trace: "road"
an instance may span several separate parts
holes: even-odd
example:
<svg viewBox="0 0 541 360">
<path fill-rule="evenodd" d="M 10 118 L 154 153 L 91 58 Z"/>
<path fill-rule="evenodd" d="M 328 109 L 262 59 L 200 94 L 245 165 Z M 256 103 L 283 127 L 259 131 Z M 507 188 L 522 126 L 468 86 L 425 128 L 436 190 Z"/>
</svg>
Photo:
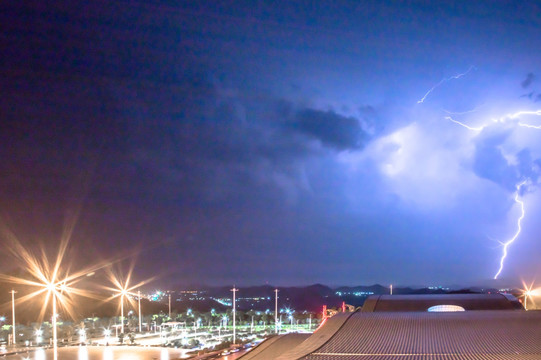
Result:
<svg viewBox="0 0 541 360">
<path fill-rule="evenodd" d="M 152 360 L 170 360 L 188 358 L 185 354 L 187 350 L 152 347 L 126 346 L 74 346 L 72 347 L 62 347 L 58 349 L 58 360 Z M 33 352 L 10 355 L 0 357 L 1 360 L 53 360 L 53 350 L 38 349 Z"/>
</svg>

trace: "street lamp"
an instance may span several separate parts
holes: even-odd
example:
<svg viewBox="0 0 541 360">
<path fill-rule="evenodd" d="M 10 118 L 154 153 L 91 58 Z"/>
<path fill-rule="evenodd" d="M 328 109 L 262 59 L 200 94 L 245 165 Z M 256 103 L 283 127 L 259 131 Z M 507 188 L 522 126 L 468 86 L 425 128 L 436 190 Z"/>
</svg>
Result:
<svg viewBox="0 0 541 360">
<path fill-rule="evenodd" d="M 171 318 L 171 295 L 169 292 L 168 297 L 168 311 L 169 309 L 168 314 L 170 320 Z"/>
<path fill-rule="evenodd" d="M 274 290 L 275 294 L 275 333 L 278 334 L 278 294 L 279 290 L 277 289 Z"/>
<path fill-rule="evenodd" d="M 127 292 L 125 289 L 122 289 L 120 293 L 121 314 L 121 332 L 123 335 L 124 331 L 124 297 L 126 296 Z"/>
<path fill-rule="evenodd" d="M 538 296 L 540 294 L 540 290 L 539 288 L 533 289 L 534 284 L 533 283 L 528 286 L 523 282 L 524 289 L 523 287 L 522 293 L 524 297 L 524 306 L 525 310 L 528 310 L 528 298 L 530 298 L 535 308 L 534 296 Z"/>
<path fill-rule="evenodd" d="M 227 326 L 227 323 L 228 319 L 227 315 L 223 315 L 222 318 L 222 322 L 221 320 L 222 325 L 224 328 L 224 330 Z"/>
<path fill-rule="evenodd" d="M 53 282 L 49 282 L 46 286 L 48 290 L 48 295 L 52 295 L 52 319 L 53 337 L 54 360 L 58 359 L 57 352 L 57 310 L 56 297 L 57 284 Z"/>
<path fill-rule="evenodd" d="M 35 331 L 36 339 L 36 345 L 39 345 L 42 341 L 42 337 L 43 331 L 40 329 L 39 329 Z"/>
<path fill-rule="evenodd" d="M 75 294 L 85 296 L 89 296 L 88 292 L 74 287 L 74 285 L 84 277 L 93 275 L 95 271 L 103 267 L 106 263 L 100 263 L 91 267 L 69 274 L 70 267 L 63 266 L 64 261 L 67 251 L 69 240 L 69 236 L 61 240 L 54 264 L 50 261 L 46 251 L 42 249 L 41 256 L 37 257 L 33 252 L 26 248 L 18 241 L 13 236 L 11 246 L 7 248 L 13 256 L 29 274 L 32 278 L 22 278 L 4 274 L 0 274 L 0 280 L 6 281 L 12 283 L 26 285 L 39 288 L 37 290 L 20 298 L 18 302 L 23 303 L 32 298 L 41 294 L 45 294 L 45 300 L 42 306 L 40 317 L 42 317 L 48 306 L 50 299 L 52 303 L 53 359 L 58 359 L 57 348 L 57 305 L 62 306 L 68 314 L 74 317 L 73 306 L 73 302 L 70 297 Z M 11 290 L 12 298 L 13 344 L 16 344 L 15 315 L 15 300 L 14 298 L 15 290 Z"/>
<path fill-rule="evenodd" d="M 133 272 L 133 266 L 129 271 L 125 280 L 115 275 L 112 270 L 109 270 L 109 280 L 113 283 L 114 287 L 104 287 L 102 288 L 116 292 L 111 298 L 107 299 L 110 300 L 116 297 L 120 297 L 121 323 L 122 321 L 121 333 L 124 333 L 124 297 L 134 306 L 136 301 L 131 298 L 137 296 L 139 300 L 139 328 L 141 332 L 141 326 L 140 295 L 140 291 L 137 293 L 133 293 L 132 291 L 137 288 L 143 285 L 152 280 L 153 279 L 148 279 L 140 282 L 133 286 L 129 286 L 132 270 Z"/>
<path fill-rule="evenodd" d="M 13 345 L 16 345 L 16 341 L 15 318 L 15 295 L 16 291 L 12 289 L 10 292 L 12 296 L 12 341 Z"/>
<path fill-rule="evenodd" d="M 104 332 L 105 339 L 106 345 L 109 345 L 109 341 L 111 333 L 111 330 L 109 329 L 105 329 Z"/>
<path fill-rule="evenodd" d="M 141 297 L 140 290 L 138 290 L 138 314 L 139 320 L 138 318 L 139 326 L 139 330 L 140 334 L 142 332 L 141 321 L 141 301 L 140 303 Z"/>
<path fill-rule="evenodd" d="M 141 331 L 141 292 L 134 293 L 131 291 L 145 284 L 148 280 L 140 282 L 136 285 L 130 287 L 129 284 L 131 275 L 131 271 L 125 282 L 118 279 L 112 272 L 109 274 L 109 278 L 115 287 L 113 288 L 108 287 L 104 287 L 105 289 L 110 290 L 116 293 L 108 299 L 114 299 L 115 297 L 119 297 L 120 303 L 120 314 L 121 328 L 120 332 L 124 335 L 124 298 L 127 298 L 129 302 L 133 305 L 135 305 L 135 301 L 131 297 L 138 296 L 139 306 L 139 331 Z"/>
<path fill-rule="evenodd" d="M 86 343 L 86 333 L 84 328 L 80 328 L 82 329 L 79 329 L 79 339 L 80 344 L 82 344 Z"/>
<path fill-rule="evenodd" d="M 236 342 L 236 306 L 235 301 L 236 303 L 236 298 L 235 296 L 238 289 L 235 288 L 235 285 L 230 291 L 234 292 L 233 293 L 232 311 L 233 321 L 233 344 L 237 343 Z"/>
</svg>

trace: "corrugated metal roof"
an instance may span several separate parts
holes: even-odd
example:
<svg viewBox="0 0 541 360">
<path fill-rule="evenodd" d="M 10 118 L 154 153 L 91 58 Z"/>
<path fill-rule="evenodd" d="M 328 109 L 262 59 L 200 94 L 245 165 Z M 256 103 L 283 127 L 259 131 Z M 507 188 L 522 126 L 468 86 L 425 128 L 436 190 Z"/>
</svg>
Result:
<svg viewBox="0 0 541 360">
<path fill-rule="evenodd" d="M 503 311 L 473 311 L 446 313 L 408 312 L 390 312 L 354 313 L 332 337 L 321 347 L 302 358 L 307 360 L 370 359 L 384 360 L 389 359 L 463 359 L 468 360 L 479 359 L 510 360 L 541 359 L 541 312 L 533 311 Z"/>
<path fill-rule="evenodd" d="M 319 328 L 306 340 L 296 347 L 284 353 L 275 359 L 280 360 L 299 359 L 313 352 L 322 347 L 325 343 L 329 341 L 354 313 L 340 313 L 328 319 L 327 319 L 325 323 Z"/>
<path fill-rule="evenodd" d="M 353 360 L 537 360 L 541 359 L 540 355 L 529 355 L 525 354 L 517 355 L 494 355 L 480 354 L 440 355 L 430 354 L 432 355 L 386 355 L 380 356 L 368 355 L 362 356 L 364 355 L 343 356 L 339 354 L 337 355 L 313 355 L 303 358 L 303 360 L 338 360 L 342 359 Z"/>
<path fill-rule="evenodd" d="M 281 354 L 295 347 L 307 339 L 311 334 L 290 333 L 282 335 L 275 336 L 266 340 L 253 349 L 238 359 L 247 360 L 274 360 Z"/>
<path fill-rule="evenodd" d="M 460 306 L 467 310 L 524 310 L 522 306 L 515 297 L 502 294 L 432 294 L 430 295 L 375 295 L 368 297 L 363 306 L 361 312 L 368 312 L 397 311 L 425 311 L 429 308 L 436 305 L 455 305 Z"/>
</svg>

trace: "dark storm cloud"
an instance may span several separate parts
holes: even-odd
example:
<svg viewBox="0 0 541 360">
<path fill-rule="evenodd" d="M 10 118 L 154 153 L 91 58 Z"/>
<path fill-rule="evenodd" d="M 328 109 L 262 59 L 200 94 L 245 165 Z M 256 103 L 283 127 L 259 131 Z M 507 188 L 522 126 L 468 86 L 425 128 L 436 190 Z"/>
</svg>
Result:
<svg viewBox="0 0 541 360">
<path fill-rule="evenodd" d="M 385 123 L 378 112 L 374 107 L 369 105 L 360 106 L 359 110 L 361 123 L 363 130 L 372 136 L 379 134 L 384 129 Z"/>
<path fill-rule="evenodd" d="M 520 175 L 521 179 L 530 179 L 536 185 L 540 175 L 540 171 L 541 159 L 533 159 L 531 149 L 526 148 L 517 153 L 517 170 Z"/>
<path fill-rule="evenodd" d="M 294 107 L 293 103 L 262 94 L 255 97 L 245 93 L 240 89 L 224 84 L 208 75 L 199 75 L 199 79 L 187 79 L 171 87 L 153 87 L 139 86 L 135 89 L 118 87 L 117 96 L 123 107 L 123 115 L 134 124 L 129 130 L 129 144 L 133 144 L 128 155 L 145 178 L 151 179 L 155 186 L 144 186 L 146 190 L 162 198 L 187 200 L 196 206 L 205 206 L 210 202 L 227 199 L 235 206 L 250 199 L 264 198 L 263 193 L 278 202 L 287 194 L 294 192 L 296 187 L 304 187 L 297 168 L 298 164 L 310 155 L 316 155 L 316 150 L 307 138 L 301 137 L 283 125 Z M 200 94 L 192 99 L 189 94 Z"/>
<path fill-rule="evenodd" d="M 293 121 L 290 125 L 296 130 L 320 141 L 325 146 L 339 150 L 349 150 L 361 148 L 364 144 L 366 136 L 361 127 L 359 120 L 353 117 L 348 117 L 340 115 L 333 111 L 323 111 L 312 109 L 304 109 L 297 112 Z"/>
<path fill-rule="evenodd" d="M 523 98 L 527 98 L 531 100 L 533 100 L 533 96 L 535 95 L 535 92 L 531 91 L 533 92 L 530 92 L 526 94 L 521 95 L 520 97 Z"/>
<path fill-rule="evenodd" d="M 489 101 L 475 116 L 483 119 L 492 103 L 508 105 L 500 83 L 519 85 L 522 79 L 505 77 L 507 73 L 527 74 L 540 55 L 530 50 L 538 45 L 536 6 L 487 2 L 431 2 L 341 1 L 301 2 L 251 1 L 178 1 L 170 4 L 137 0 L 109 1 L 6 1 L 0 12 L 3 47 L 0 108 L 0 209 L 13 214 L 27 231 L 43 237 L 41 224 L 59 222 L 66 187 L 80 185 L 73 173 L 93 167 L 90 185 L 77 234 L 100 247 L 103 254 L 129 248 L 135 243 L 158 244 L 144 258 L 137 270 L 153 275 L 164 267 L 189 281 L 288 282 L 420 281 L 431 276 L 434 281 L 471 279 L 492 256 L 478 239 L 483 236 L 478 220 L 489 222 L 486 216 L 463 223 L 454 216 L 467 206 L 450 198 L 466 198 L 499 222 L 506 210 L 494 211 L 493 203 L 507 204 L 505 197 L 522 178 L 539 179 L 539 150 L 531 146 L 513 155 L 503 149 L 523 149 L 513 134 L 484 132 L 474 137 L 475 159 L 462 140 L 448 138 L 448 126 L 433 118 L 439 106 L 435 97 L 412 109 L 419 96 L 453 69 L 479 63 L 479 77 L 449 83 L 437 93 L 454 104 L 457 89 L 460 110 Z M 532 72 L 522 83 L 526 97 L 539 100 Z M 487 192 L 478 176 L 500 185 Z M 483 94 L 494 88 L 493 97 L 467 96 L 463 94 Z M 440 220 L 433 210 L 449 211 Z M 459 128 L 459 137 L 472 135 Z M 277 258 L 286 266 L 275 267 Z M 32 216 L 44 219 L 33 224 Z"/>
<path fill-rule="evenodd" d="M 473 170 L 479 177 L 487 179 L 501 186 L 513 192 L 519 179 L 515 166 L 509 164 L 502 152 L 501 147 L 510 134 L 510 131 L 501 132 L 485 134 L 477 141 L 473 166 Z"/>
<path fill-rule="evenodd" d="M 541 159 L 533 159 L 532 152 L 529 148 L 524 148 L 515 154 L 506 154 L 516 159 L 510 162 L 504 155 L 504 145 L 511 134 L 511 129 L 501 131 L 493 132 L 487 132 L 481 135 L 476 144 L 476 149 L 473 166 L 474 172 L 479 176 L 495 183 L 510 191 L 514 191 L 517 185 L 520 181 L 529 180 L 534 184 L 536 184 L 540 174 L 540 169 Z"/>
<path fill-rule="evenodd" d="M 522 88 L 527 88 L 532 84 L 535 79 L 535 75 L 532 73 L 528 73 L 526 77 L 521 83 Z"/>
</svg>

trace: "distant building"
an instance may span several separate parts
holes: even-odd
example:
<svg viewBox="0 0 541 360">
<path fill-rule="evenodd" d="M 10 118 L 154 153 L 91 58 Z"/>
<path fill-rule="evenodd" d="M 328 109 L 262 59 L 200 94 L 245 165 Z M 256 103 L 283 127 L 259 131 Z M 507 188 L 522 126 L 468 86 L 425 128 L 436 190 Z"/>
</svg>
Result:
<svg viewBox="0 0 541 360">
<path fill-rule="evenodd" d="M 514 296 L 506 294 L 436 294 L 432 295 L 374 295 L 367 298 L 362 308 L 361 312 L 410 311 L 432 311 L 431 308 L 437 309 L 436 306 L 449 305 L 454 305 L 470 311 L 475 310 L 524 310 L 523 306 Z"/>
<path fill-rule="evenodd" d="M 460 360 L 492 359 L 497 360 L 526 360 L 541 359 L 541 311 L 525 311 L 514 297 L 497 294 L 463 294 L 457 295 L 425 295 L 375 296 L 367 299 L 367 308 L 353 313 L 340 313 L 329 319 L 313 334 L 301 342 L 292 345 L 288 350 L 283 349 L 287 340 L 267 340 L 241 358 L 243 360 L 264 360 L 268 359 L 285 360 L 439 360 L 447 359 Z"/>
</svg>

